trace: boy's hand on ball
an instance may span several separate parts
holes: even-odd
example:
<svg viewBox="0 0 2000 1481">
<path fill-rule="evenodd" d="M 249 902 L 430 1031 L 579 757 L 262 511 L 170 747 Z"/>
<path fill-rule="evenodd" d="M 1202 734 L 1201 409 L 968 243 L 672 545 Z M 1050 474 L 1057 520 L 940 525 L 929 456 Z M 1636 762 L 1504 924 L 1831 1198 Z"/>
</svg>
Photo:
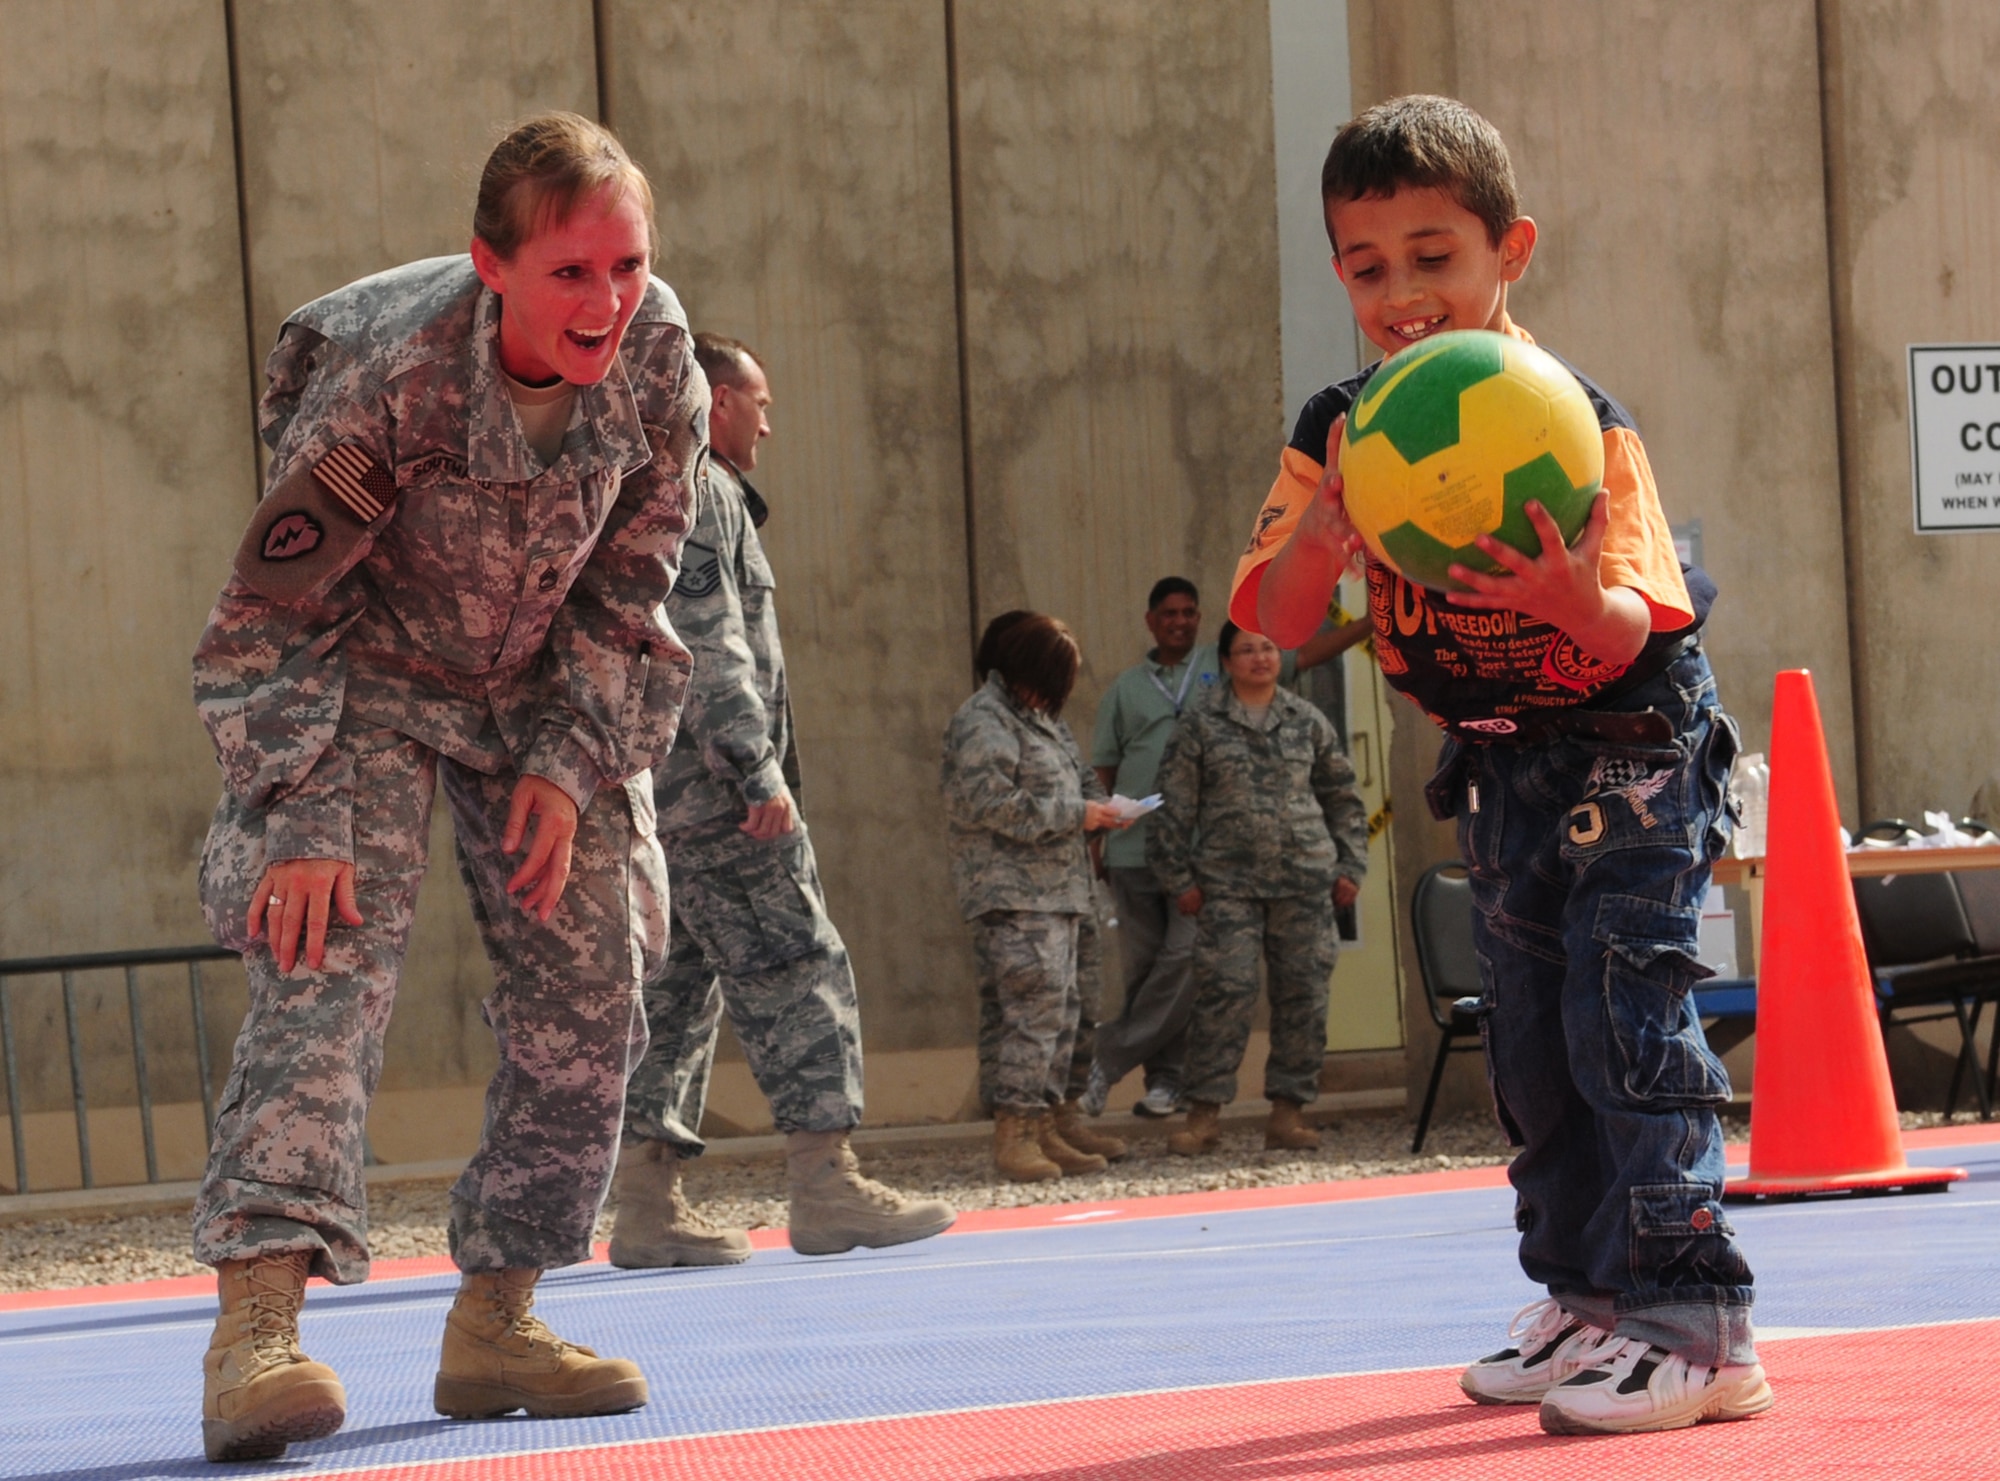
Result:
<svg viewBox="0 0 2000 1481">
<path fill-rule="evenodd" d="M 1448 574 L 1470 590 L 1445 594 L 1452 605 L 1487 610 L 1514 610 L 1541 619 L 1569 634 L 1586 653 L 1604 663 L 1625 664 L 1637 656 L 1650 633 L 1650 614 L 1641 596 L 1625 587 L 1605 588 L 1599 576 L 1599 563 L 1608 522 L 1608 495 L 1600 491 L 1574 547 L 1565 548 L 1558 524 L 1539 501 L 1531 500 L 1522 507 L 1541 540 L 1541 553 L 1533 558 L 1488 534 L 1476 536 L 1477 547 L 1505 569 L 1505 574 L 1488 574 L 1454 563 Z"/>
<path fill-rule="evenodd" d="M 1362 537 L 1348 517 L 1344 502 L 1344 485 L 1339 470 L 1339 455 L 1346 419 L 1344 414 L 1334 420 L 1328 434 L 1323 475 L 1315 495 L 1302 515 L 1295 538 L 1307 541 L 1332 554 L 1343 570 L 1363 545 Z"/>
</svg>

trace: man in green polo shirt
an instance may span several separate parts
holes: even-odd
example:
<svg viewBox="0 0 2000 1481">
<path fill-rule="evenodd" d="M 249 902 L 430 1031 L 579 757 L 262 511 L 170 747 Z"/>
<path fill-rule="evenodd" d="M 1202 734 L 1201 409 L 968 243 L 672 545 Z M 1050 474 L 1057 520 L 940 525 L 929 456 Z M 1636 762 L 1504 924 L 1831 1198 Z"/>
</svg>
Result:
<svg viewBox="0 0 2000 1481">
<path fill-rule="evenodd" d="M 1158 885 L 1145 861 L 1145 820 L 1105 840 L 1101 866 L 1113 895 L 1118 920 L 1125 998 L 1120 1018 L 1097 1026 L 1095 1056 L 1083 1109 L 1098 1114 L 1112 1086 L 1143 1062 L 1147 1091 L 1133 1109 L 1141 1115 L 1164 1117 L 1177 1110 L 1187 1022 L 1193 1005 L 1190 959 L 1196 917 L 1182 915 Z M 1197 644 L 1201 618 L 1197 587 L 1184 577 L 1167 576 L 1152 587 L 1144 620 L 1155 644 L 1144 660 L 1123 672 L 1099 702 L 1091 761 L 1106 790 L 1137 799 L 1150 794 L 1168 740 L 1182 711 L 1201 690 L 1222 680 L 1214 644 Z M 1301 649 L 1283 654 L 1282 684 L 1367 637 L 1366 619 L 1324 631 Z"/>
</svg>

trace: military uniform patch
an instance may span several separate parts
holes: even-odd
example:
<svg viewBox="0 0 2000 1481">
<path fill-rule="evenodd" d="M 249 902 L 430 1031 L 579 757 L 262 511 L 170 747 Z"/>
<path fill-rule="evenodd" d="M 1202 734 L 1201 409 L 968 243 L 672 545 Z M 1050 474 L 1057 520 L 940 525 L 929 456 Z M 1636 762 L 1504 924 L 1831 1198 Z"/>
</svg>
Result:
<svg viewBox="0 0 2000 1481">
<path fill-rule="evenodd" d="M 313 476 L 338 503 L 364 525 L 378 518 L 396 497 L 395 477 L 359 445 L 351 442 L 336 446 L 314 465 Z"/>
<path fill-rule="evenodd" d="M 306 513 L 295 511 L 282 516 L 269 526 L 263 541 L 263 558 L 268 561 L 283 561 L 303 557 L 320 544 L 324 533 L 319 523 Z"/>
<path fill-rule="evenodd" d="M 400 486 L 415 486 L 435 477 L 462 482 L 470 478 L 466 458 L 453 453 L 441 450 L 428 453 L 403 466 L 395 481 Z"/>
<path fill-rule="evenodd" d="M 234 565 L 237 575 L 258 594 L 282 604 L 296 602 L 344 568 L 369 531 L 393 509 L 399 489 L 394 474 L 360 443 L 350 441 L 339 444 L 309 465 L 296 467 L 268 490 L 240 544 Z"/>
<path fill-rule="evenodd" d="M 721 585 L 722 579 L 719 554 L 713 549 L 690 540 L 685 544 L 682 568 L 672 595 L 685 598 L 698 599 L 714 595 Z"/>
</svg>

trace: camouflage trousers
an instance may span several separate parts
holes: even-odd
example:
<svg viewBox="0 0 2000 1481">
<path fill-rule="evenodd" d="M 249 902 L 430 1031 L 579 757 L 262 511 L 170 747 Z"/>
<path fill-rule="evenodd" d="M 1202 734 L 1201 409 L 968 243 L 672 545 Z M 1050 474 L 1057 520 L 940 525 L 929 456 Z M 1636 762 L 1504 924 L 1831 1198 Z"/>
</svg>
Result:
<svg viewBox="0 0 2000 1481">
<path fill-rule="evenodd" d="M 664 964 L 644 985 L 650 1044 L 627 1089 L 626 1131 L 631 1136 L 668 1141 L 682 1157 L 698 1156 L 705 1147 L 699 1134 L 721 1015 L 726 1010 L 754 1077 L 771 1105 L 773 1120 L 780 1132 L 849 1130 L 859 1124 L 863 1108 L 863 1064 L 858 999 L 848 953 L 827 914 L 813 850 L 803 827 L 773 842 L 749 840 L 729 857 L 675 866 L 675 904 L 670 945 Z"/>
<path fill-rule="evenodd" d="M 280 975 L 267 941 L 244 938 L 249 895 L 264 871 L 264 817 L 225 794 L 208 836 L 199 877 L 203 907 L 218 941 L 244 953 L 251 999 L 219 1105 L 208 1167 L 193 1210 L 194 1253 L 204 1263 L 301 1250 L 312 1252 L 312 1272 L 340 1285 L 365 1280 L 369 1266 L 362 1168 L 365 1116 L 382 1067 L 383 1042 L 427 856 L 432 802 L 440 776 L 457 835 L 459 866 L 496 980 L 482 1011 L 497 1040 L 500 1064 L 488 1086 L 480 1145 L 452 1191 L 451 1249 L 460 1269 L 546 1268 L 585 1261 L 615 1160 L 626 1076 L 645 1046 L 640 983 L 666 945 L 665 865 L 654 836 L 649 774 L 599 789 L 579 820 L 568 887 L 547 923 L 525 914 L 504 888 L 519 863 L 499 848 L 517 777 L 475 772 L 398 733 L 348 717 L 334 741 L 354 770 L 353 848 L 361 926 L 332 925 L 321 970 Z"/>
<path fill-rule="evenodd" d="M 1330 892 L 1270 899 L 1206 898 L 1199 914 L 1192 958 L 1196 1002 L 1188 1028 L 1187 1065 L 1182 1089 L 1187 1098 L 1227 1105 L 1236 1097 L 1238 1071 L 1247 1048 L 1258 991 L 1260 958 L 1265 966 L 1270 1004 L 1270 1052 L 1264 1079 L 1264 1096 L 1308 1103 L 1316 1099 L 1325 1049 L 1330 980 L 1339 947 Z"/>
<path fill-rule="evenodd" d="M 1080 1098 L 1087 1087 L 1096 1047 L 1097 1030 L 1103 1008 L 1103 968 L 1102 925 L 1094 909 L 1079 917 L 1076 976 L 1078 999 L 1078 1017 L 1064 1099 Z"/>
<path fill-rule="evenodd" d="M 1104 1013 L 1104 936 L 1094 910 L 1076 917 L 1076 1040 L 1070 1049 L 1070 1071 L 1062 1086 L 1063 1101 L 1077 1101 L 1090 1086 L 1090 1062 L 1098 1051 L 1098 1017 Z M 980 990 L 980 1104 L 992 1111 L 992 1090 L 1000 1074 L 1000 1026 L 997 1018 L 988 1030 L 988 996 Z M 991 1013 L 1000 1014 L 998 999 L 993 999 Z"/>
<path fill-rule="evenodd" d="M 1053 912 L 993 911 L 976 917 L 971 923 L 979 994 L 980 1099 L 987 1108 L 1036 1110 L 1079 1093 L 1088 1074 L 1089 1058 L 1075 1049 L 1081 1010 L 1079 943 L 1088 916 Z"/>
</svg>

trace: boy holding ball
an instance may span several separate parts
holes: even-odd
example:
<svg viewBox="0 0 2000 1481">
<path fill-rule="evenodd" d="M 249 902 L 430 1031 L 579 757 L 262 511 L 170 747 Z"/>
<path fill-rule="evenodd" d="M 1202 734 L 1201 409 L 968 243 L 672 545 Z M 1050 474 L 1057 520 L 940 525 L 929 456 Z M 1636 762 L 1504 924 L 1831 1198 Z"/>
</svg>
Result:
<svg viewBox="0 0 2000 1481">
<path fill-rule="evenodd" d="M 1738 732 L 1721 707 L 1699 636 L 1715 591 L 1705 574 L 1679 565 L 1637 429 L 1621 407 L 1580 375 L 1604 431 L 1604 485 L 1573 548 L 1538 503 L 1526 506 L 1542 547 L 1534 558 L 1484 535 L 1477 542 L 1504 573 L 1450 569 L 1465 591 L 1433 592 L 1367 560 L 1370 615 L 1382 671 L 1447 733 L 1426 801 L 1439 819 L 1455 819 L 1473 890 L 1487 1059 L 1497 1110 L 1519 1152 L 1511 1166 L 1523 1270 L 1550 1293 L 1520 1314 L 1506 1347 L 1466 1369 L 1460 1384 L 1479 1403 L 1536 1403 L 1549 1433 L 1651 1431 L 1761 1414 L 1773 1402 L 1751 1333 L 1752 1275 L 1721 1209 L 1725 1146 L 1716 1108 L 1729 1098 L 1727 1075 L 1706 1044 L 1691 1001 L 1701 902 L 1730 830 L 1723 802 Z M 1537 229 L 1520 211 L 1506 146 L 1488 121 L 1451 99 L 1412 95 L 1373 107 L 1339 131 L 1322 170 L 1322 195 L 1334 262 L 1364 335 L 1386 355 L 1449 329 L 1484 329 L 1528 338 L 1506 315 L 1506 290 L 1529 266 Z M 1291 647 L 1318 629 L 1339 577 L 1363 546 L 1345 513 L 1337 462 L 1346 413 L 1376 365 L 1308 401 L 1235 578 L 1231 619 Z"/>
</svg>

